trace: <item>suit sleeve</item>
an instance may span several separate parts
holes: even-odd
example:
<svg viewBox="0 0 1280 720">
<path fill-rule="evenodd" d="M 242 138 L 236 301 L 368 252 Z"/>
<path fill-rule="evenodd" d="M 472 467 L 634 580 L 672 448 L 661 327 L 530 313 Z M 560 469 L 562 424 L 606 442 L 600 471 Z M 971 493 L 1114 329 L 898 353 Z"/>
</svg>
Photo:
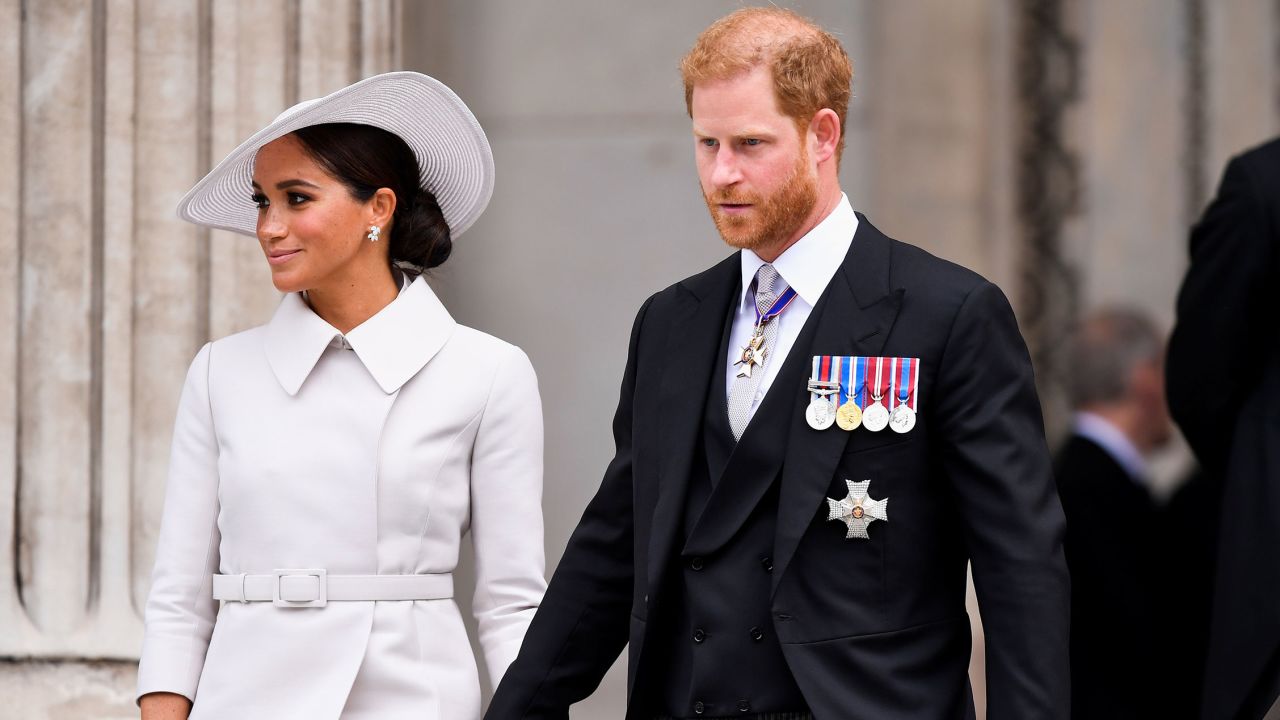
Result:
<svg viewBox="0 0 1280 720">
<path fill-rule="evenodd" d="M 1218 468 L 1225 459 L 1227 445 L 1247 389 L 1257 383 L 1270 334 L 1257 329 L 1274 325 L 1273 304 L 1275 259 L 1262 192 L 1243 156 L 1235 159 L 1227 165 L 1218 193 L 1190 235 L 1190 265 L 1177 300 L 1177 321 L 1170 341 L 1166 381 L 1170 411 L 1203 465 Z"/>
<path fill-rule="evenodd" d="M 1069 629 L 1069 581 L 1063 551 L 1065 521 L 1056 490 L 1030 360 L 1008 301 L 996 286 L 984 281 L 968 294 L 954 320 L 939 369 L 936 416 L 943 469 L 958 502 L 985 634 L 989 720 L 1066 719 L 1069 715 L 1068 633 Z"/>
<path fill-rule="evenodd" d="M 518 651 L 522 639 L 546 589 L 542 505 L 543 457 L 543 419 L 535 372 L 526 354 L 512 346 L 509 354 L 498 367 L 480 423 L 472 455 L 471 482 L 471 537 L 475 553 L 476 583 L 472 608 L 478 625 L 478 637 L 491 680 L 497 684 Z"/>
<path fill-rule="evenodd" d="M 639 311 L 632 332 L 618 406 L 612 423 L 616 454 L 606 470 L 598 492 L 587 507 L 568 544 L 517 657 L 495 693 L 485 720 L 567 720 L 570 705 L 591 695 L 628 640 L 630 610 L 634 580 L 633 556 L 632 429 L 632 404 L 637 372 L 637 348 L 643 320 L 651 298 Z"/>
<path fill-rule="evenodd" d="M 211 346 L 206 344 L 191 364 L 181 396 L 174 429 L 169 472 L 151 589 L 145 607 L 145 630 L 138 676 L 137 697 L 154 692 L 172 692 L 194 700 L 214 624 L 218 604 L 212 597 L 212 576 L 219 566 L 218 493 L 218 449 L 210 405 L 208 384 Z"/>
</svg>

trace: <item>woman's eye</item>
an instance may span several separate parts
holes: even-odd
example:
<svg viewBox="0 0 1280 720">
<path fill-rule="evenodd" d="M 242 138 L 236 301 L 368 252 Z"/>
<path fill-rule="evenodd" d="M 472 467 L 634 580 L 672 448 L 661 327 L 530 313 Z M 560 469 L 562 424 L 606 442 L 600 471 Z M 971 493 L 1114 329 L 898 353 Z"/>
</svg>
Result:
<svg viewBox="0 0 1280 720">
<path fill-rule="evenodd" d="M 265 195 L 261 193 L 256 193 L 251 196 L 251 200 L 260 210 L 265 209 L 269 206 L 269 201 Z"/>
<path fill-rule="evenodd" d="M 311 199 L 309 196 L 297 193 L 288 193 L 289 205 L 299 205 Z"/>
</svg>

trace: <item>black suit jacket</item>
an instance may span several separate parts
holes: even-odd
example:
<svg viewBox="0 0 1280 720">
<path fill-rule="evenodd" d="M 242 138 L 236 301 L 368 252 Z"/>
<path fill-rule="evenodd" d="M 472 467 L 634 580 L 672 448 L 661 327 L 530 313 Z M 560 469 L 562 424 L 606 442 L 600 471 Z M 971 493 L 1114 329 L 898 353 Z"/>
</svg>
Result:
<svg viewBox="0 0 1280 720">
<path fill-rule="evenodd" d="M 1149 716 L 1172 720 L 1168 712 L 1157 712 L 1169 689 L 1164 686 L 1170 668 L 1165 667 L 1165 607 L 1163 522 L 1159 509 L 1146 489 L 1138 485 L 1107 451 L 1086 437 L 1071 436 L 1059 452 L 1055 466 L 1061 500 L 1067 521 L 1065 550 L 1072 583 L 1071 643 L 1072 715 L 1081 720 L 1130 720 Z M 1184 707 L 1175 717 L 1195 717 Z"/>
<path fill-rule="evenodd" d="M 1053 481 L 1029 359 L 1007 300 L 996 287 L 975 274 L 883 236 L 862 216 L 848 255 L 815 308 L 753 421 L 782 417 L 777 441 L 748 447 L 762 468 L 753 477 L 780 478 L 771 599 L 773 629 L 810 710 L 823 720 L 859 718 L 961 718 L 973 712 L 967 677 L 971 630 L 965 608 L 966 562 L 971 559 L 986 632 L 990 720 L 1068 717 L 1068 581 L 1061 546 L 1064 524 Z M 738 255 L 648 298 L 635 319 L 614 427 L 616 454 L 566 550 L 517 658 L 500 684 L 486 718 L 568 718 L 568 706 L 590 694 L 628 640 L 632 693 L 638 668 L 663 659 L 645 657 L 649 620 L 668 600 L 663 581 L 681 553 L 709 554 L 728 543 L 772 482 L 721 480 L 715 491 L 726 494 L 724 510 L 696 527 L 686 545 L 678 534 L 710 382 L 723 382 L 724 358 L 717 356 L 724 320 L 740 289 Z M 814 431 L 805 422 L 807 364 L 813 354 L 921 357 L 919 423 L 911 433 Z M 889 521 L 872 524 L 869 541 L 846 540 L 842 523 L 826 521 L 826 498 L 846 496 L 845 479 L 870 480 L 873 498 L 889 497 Z"/>
<path fill-rule="evenodd" d="M 1260 718 L 1280 691 L 1280 457 L 1280 237 L 1280 141 L 1274 141 L 1234 158 L 1226 168 L 1218 193 L 1191 234 L 1191 263 L 1178 298 L 1176 326 L 1171 339 L 1166 371 L 1170 409 L 1209 477 L 1216 479 L 1222 494 L 1216 574 L 1206 567 L 1202 581 L 1215 583 L 1202 716 L 1207 720 Z"/>
</svg>

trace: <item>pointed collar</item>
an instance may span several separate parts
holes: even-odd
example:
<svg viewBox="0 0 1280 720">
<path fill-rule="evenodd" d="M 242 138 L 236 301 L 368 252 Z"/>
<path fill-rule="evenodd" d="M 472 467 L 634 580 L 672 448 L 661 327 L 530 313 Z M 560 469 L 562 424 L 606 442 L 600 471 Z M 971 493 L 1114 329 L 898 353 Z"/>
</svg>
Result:
<svg viewBox="0 0 1280 720">
<path fill-rule="evenodd" d="M 284 298 L 266 329 L 266 352 L 269 364 L 284 390 L 295 396 L 329 346 L 335 339 L 344 337 L 379 386 L 388 394 L 393 393 L 425 366 L 451 336 L 456 323 L 422 277 L 418 277 L 389 304 L 345 336 L 311 310 L 299 293 L 291 293 Z"/>
<path fill-rule="evenodd" d="M 816 305 L 832 278 L 845 259 L 860 222 L 846 195 L 842 193 L 840 202 L 823 220 L 786 250 L 772 263 L 781 278 L 811 307 Z M 748 292 L 757 271 L 766 262 L 750 250 L 741 250 L 741 267 L 742 291 L 738 299 L 740 312 L 750 308 L 752 302 L 748 297 Z"/>
</svg>

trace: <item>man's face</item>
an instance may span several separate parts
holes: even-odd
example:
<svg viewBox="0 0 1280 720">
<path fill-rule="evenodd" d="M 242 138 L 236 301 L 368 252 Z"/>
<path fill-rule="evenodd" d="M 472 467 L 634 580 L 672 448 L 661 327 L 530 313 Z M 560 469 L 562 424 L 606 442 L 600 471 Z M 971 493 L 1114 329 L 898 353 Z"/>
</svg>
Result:
<svg viewBox="0 0 1280 720">
<path fill-rule="evenodd" d="M 810 162 L 806 146 L 807 133 L 800 133 L 794 120 L 778 110 L 770 70 L 760 67 L 726 80 L 709 81 L 695 85 L 691 104 L 698 173 L 704 198 L 718 231 L 730 246 L 752 250 L 787 243 L 810 215 L 817 200 L 816 170 Z"/>
</svg>

